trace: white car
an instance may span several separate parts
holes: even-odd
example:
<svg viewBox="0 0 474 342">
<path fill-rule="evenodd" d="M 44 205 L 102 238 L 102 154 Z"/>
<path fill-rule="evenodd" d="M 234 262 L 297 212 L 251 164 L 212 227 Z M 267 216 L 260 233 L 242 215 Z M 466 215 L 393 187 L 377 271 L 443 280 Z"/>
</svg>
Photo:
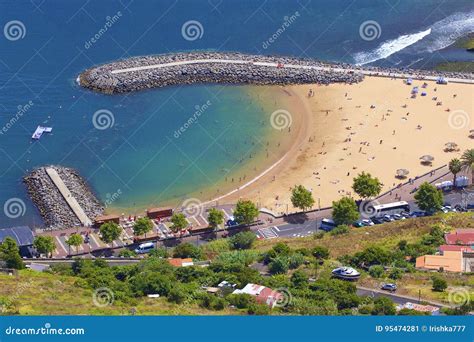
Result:
<svg viewBox="0 0 474 342">
<path fill-rule="evenodd" d="M 361 222 L 366 226 L 373 226 L 374 224 L 374 222 L 372 220 L 368 219 L 363 219 Z"/>
</svg>

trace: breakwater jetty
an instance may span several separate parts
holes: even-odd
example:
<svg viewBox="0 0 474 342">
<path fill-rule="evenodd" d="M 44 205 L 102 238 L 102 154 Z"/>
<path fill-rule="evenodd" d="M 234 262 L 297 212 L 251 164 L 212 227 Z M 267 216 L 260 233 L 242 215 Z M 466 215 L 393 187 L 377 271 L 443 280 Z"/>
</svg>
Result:
<svg viewBox="0 0 474 342">
<path fill-rule="evenodd" d="M 60 166 L 52 166 L 39 167 L 23 178 L 29 194 L 32 200 L 37 207 L 47 227 L 53 229 L 61 229 L 70 228 L 76 226 L 90 226 L 95 218 L 103 213 L 104 208 L 89 188 L 85 182 L 76 170 Z"/>
<path fill-rule="evenodd" d="M 470 73 L 457 73 L 447 72 L 441 73 L 436 71 L 370 67 L 362 67 L 354 65 L 341 63 L 333 64 L 310 59 L 274 56 L 265 56 L 236 53 L 204 52 L 193 52 L 136 57 L 117 61 L 88 69 L 79 75 L 78 81 L 81 86 L 96 91 L 108 94 L 130 92 L 153 88 L 184 84 L 207 83 L 238 84 L 273 85 L 307 84 L 354 83 L 361 82 L 365 76 L 374 76 L 396 78 L 410 78 L 436 81 L 439 76 L 447 78 L 452 82 L 474 84 L 474 75 Z"/>
<path fill-rule="evenodd" d="M 234 53 L 194 52 L 138 57 L 118 61 L 88 69 L 81 74 L 78 79 L 81 86 L 96 91 L 111 94 L 135 91 L 152 88 L 183 84 L 208 83 L 268 85 L 307 84 L 309 83 L 326 84 L 339 82 L 350 83 L 356 83 L 363 80 L 363 74 L 344 69 L 334 70 L 329 64 L 325 64 L 311 60 L 283 57 L 272 57 Z"/>
</svg>

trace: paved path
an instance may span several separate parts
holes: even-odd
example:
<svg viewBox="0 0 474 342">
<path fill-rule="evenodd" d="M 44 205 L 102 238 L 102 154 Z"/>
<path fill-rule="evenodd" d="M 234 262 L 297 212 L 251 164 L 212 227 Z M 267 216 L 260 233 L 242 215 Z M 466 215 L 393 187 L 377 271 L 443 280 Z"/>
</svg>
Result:
<svg viewBox="0 0 474 342">
<path fill-rule="evenodd" d="M 92 226 L 92 221 L 88 217 L 80 205 L 77 201 L 73 196 L 55 169 L 51 168 L 46 168 L 46 171 L 49 176 L 60 192 L 61 194 L 77 217 L 84 226 Z"/>
<path fill-rule="evenodd" d="M 367 76 L 373 76 L 405 79 L 410 77 L 414 79 L 420 79 L 432 81 L 436 81 L 438 77 L 436 76 L 420 76 L 404 73 L 393 73 L 382 71 L 366 70 L 354 68 L 344 68 L 325 66 L 316 66 L 292 64 L 282 64 L 275 62 L 257 62 L 245 60 L 229 59 L 197 59 L 193 60 L 189 60 L 166 63 L 157 64 L 113 70 L 111 74 L 117 74 L 140 71 L 157 69 L 185 65 L 214 63 L 229 64 L 245 64 L 257 66 L 280 68 L 328 71 L 348 73 L 347 72 L 361 73 Z M 474 84 L 474 79 L 449 78 L 449 82 L 458 83 Z"/>
</svg>

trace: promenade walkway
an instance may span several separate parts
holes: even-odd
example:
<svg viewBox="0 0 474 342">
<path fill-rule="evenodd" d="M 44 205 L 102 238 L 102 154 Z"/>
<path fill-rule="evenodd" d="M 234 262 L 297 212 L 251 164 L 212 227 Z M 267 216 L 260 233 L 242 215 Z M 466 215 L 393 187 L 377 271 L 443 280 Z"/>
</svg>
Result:
<svg viewBox="0 0 474 342">
<path fill-rule="evenodd" d="M 284 64 L 268 62 L 257 62 L 245 60 L 231 59 L 196 59 L 194 60 L 189 60 L 166 63 L 119 69 L 111 71 L 112 74 L 119 74 L 131 72 L 150 70 L 177 66 L 197 64 L 217 63 L 226 64 L 238 64 L 280 68 L 328 71 L 345 73 L 350 72 L 357 73 L 361 73 L 367 76 L 372 76 L 393 78 L 402 79 L 410 78 L 422 80 L 436 81 L 438 76 L 421 75 L 422 71 L 419 71 L 420 75 L 404 73 L 393 73 L 385 71 L 366 70 L 355 68 L 341 68 L 329 66 L 316 66 L 292 64 Z M 474 84 L 474 79 L 449 78 L 449 82 L 456 83 Z"/>
<path fill-rule="evenodd" d="M 46 168 L 47 173 L 64 198 L 71 209 L 80 221 L 84 226 L 91 226 L 92 222 L 86 214 L 80 205 L 71 193 L 60 177 L 56 170 L 52 168 Z"/>
</svg>

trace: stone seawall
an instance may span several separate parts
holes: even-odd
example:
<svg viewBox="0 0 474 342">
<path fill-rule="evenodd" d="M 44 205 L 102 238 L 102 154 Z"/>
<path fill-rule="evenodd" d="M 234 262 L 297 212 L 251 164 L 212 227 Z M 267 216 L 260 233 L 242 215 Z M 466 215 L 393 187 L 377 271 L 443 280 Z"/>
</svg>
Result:
<svg viewBox="0 0 474 342">
<path fill-rule="evenodd" d="M 27 187 L 28 192 L 33 202 L 37 207 L 47 227 L 53 229 L 62 229 L 69 228 L 82 224 L 72 210 L 46 171 L 46 167 L 40 167 L 35 169 L 23 179 Z M 89 188 L 77 171 L 73 169 L 60 166 L 48 166 L 56 171 L 68 189 L 80 205 L 89 218 L 93 220 L 96 217 L 102 214 L 104 208 Z"/>
<path fill-rule="evenodd" d="M 364 76 L 360 73 L 342 70 L 341 71 L 298 68 L 298 66 L 329 68 L 333 66 L 312 60 L 280 57 L 271 57 L 233 53 L 200 53 L 194 52 L 163 55 L 136 57 L 99 66 L 84 71 L 79 77 L 80 86 L 96 91 L 111 94 L 135 91 L 152 88 L 183 84 L 206 83 L 273 85 L 304 84 L 312 83 L 327 84 L 338 82 L 355 83 L 362 81 Z M 264 64 L 271 64 L 280 63 L 280 66 Z M 182 64 L 184 62 L 193 62 L 197 63 Z M 282 67 L 289 64 L 293 67 Z M 140 69 L 125 71 L 132 68 Z"/>
</svg>

